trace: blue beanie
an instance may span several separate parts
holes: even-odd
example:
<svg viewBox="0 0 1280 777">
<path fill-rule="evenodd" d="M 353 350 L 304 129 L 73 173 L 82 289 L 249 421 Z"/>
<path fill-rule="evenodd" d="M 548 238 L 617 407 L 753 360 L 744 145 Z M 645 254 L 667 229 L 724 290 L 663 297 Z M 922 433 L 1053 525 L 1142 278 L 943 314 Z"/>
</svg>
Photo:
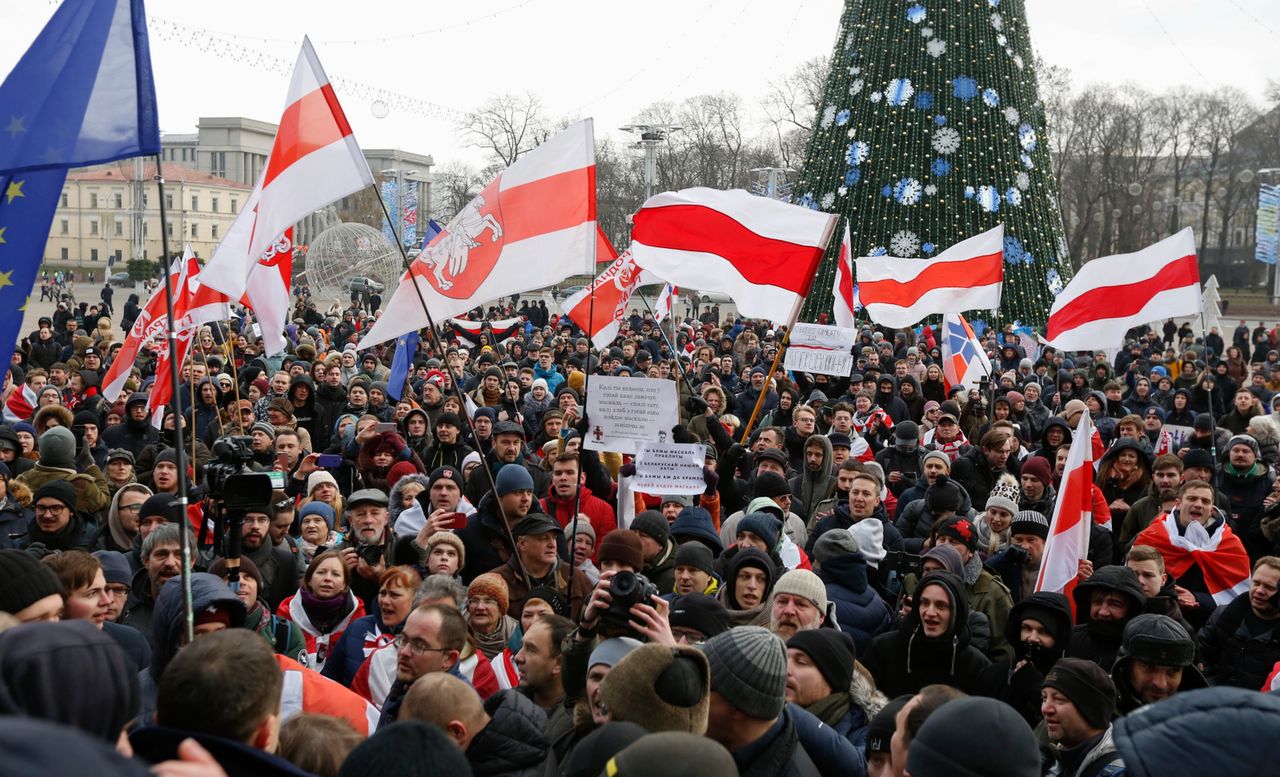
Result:
<svg viewBox="0 0 1280 777">
<path fill-rule="evenodd" d="M 523 465 L 512 463 L 504 465 L 497 475 L 495 483 L 495 488 L 497 496 L 501 497 L 518 490 L 534 490 L 534 483 L 532 477 Z"/>
<path fill-rule="evenodd" d="M 737 532 L 749 531 L 759 537 L 766 542 L 768 548 L 773 549 L 778 543 L 778 521 L 772 516 L 766 513 L 751 513 L 744 516 L 739 522 L 736 528 Z"/>
<path fill-rule="evenodd" d="M 297 520 L 299 527 L 303 518 L 309 515 L 317 514 L 321 516 L 332 531 L 334 525 L 335 515 L 333 508 L 324 502 L 314 501 L 303 506 L 299 512 Z"/>
</svg>

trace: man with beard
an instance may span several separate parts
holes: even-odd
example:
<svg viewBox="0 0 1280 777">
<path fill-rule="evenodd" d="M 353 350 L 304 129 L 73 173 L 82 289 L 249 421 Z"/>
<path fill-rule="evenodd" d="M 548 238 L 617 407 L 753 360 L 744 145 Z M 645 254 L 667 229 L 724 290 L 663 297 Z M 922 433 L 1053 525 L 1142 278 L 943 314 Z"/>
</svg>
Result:
<svg viewBox="0 0 1280 777">
<path fill-rule="evenodd" d="M 1240 434 L 1231 438 L 1226 447 L 1228 459 L 1218 476 L 1216 486 L 1229 500 L 1236 531 L 1252 559 L 1269 553 L 1274 547 L 1274 542 L 1267 539 L 1261 528 L 1260 521 L 1264 500 L 1272 488 L 1273 480 L 1265 463 L 1261 461 L 1260 448 L 1255 438 L 1246 434 Z"/>
<path fill-rule="evenodd" d="M 995 662 L 983 672 L 979 685 L 979 693 L 1009 704 L 1033 727 L 1040 723 L 1040 691 L 1045 675 L 1065 652 L 1069 641 L 1072 624 L 1072 614 L 1067 597 L 1055 592 L 1034 592 L 1010 610 L 1005 636 L 1013 648 L 1014 658 Z"/>
<path fill-rule="evenodd" d="M 271 540 L 270 531 L 274 508 L 268 507 L 264 509 L 253 509 L 244 515 L 242 531 L 242 553 L 254 563 L 260 573 L 263 583 L 258 596 L 273 613 L 283 600 L 296 593 L 298 581 L 297 574 L 297 563 L 287 545 L 275 545 Z"/>
<path fill-rule="evenodd" d="M 381 576 L 391 561 L 396 538 L 394 531 L 388 525 L 388 497 L 378 489 L 362 489 L 351 494 L 346 503 L 346 522 L 351 528 L 344 541 L 333 548 L 341 553 L 343 561 L 351 572 L 350 585 L 352 592 L 364 602 L 366 608 L 371 610 L 375 607 Z"/>
<path fill-rule="evenodd" d="M 492 437 L 493 445 L 482 466 L 488 466 L 494 477 L 507 465 L 513 464 L 526 470 L 533 484 L 531 489 L 534 494 L 546 493 L 549 480 L 547 472 L 542 467 L 533 465 L 527 462 L 523 454 L 525 441 L 523 429 L 520 425 L 510 421 L 502 421 L 493 425 Z M 468 500 L 478 506 L 484 497 L 493 490 L 489 474 L 477 467 L 467 479 L 464 492 Z"/>
<path fill-rule="evenodd" d="M 1090 659 L 1106 672 L 1110 671 L 1120 648 L 1124 628 L 1130 620 L 1142 613 L 1146 598 L 1134 572 L 1127 567 L 1117 566 L 1106 566 L 1094 572 L 1092 576 L 1077 585 L 1073 593 L 1075 604 L 1077 625 L 1073 628 L 1067 657 Z"/>
<path fill-rule="evenodd" d="M 765 386 L 766 369 L 758 365 L 750 372 L 750 386 L 738 395 L 733 412 L 741 418 L 750 418 L 760 395 L 763 391 L 766 397 L 761 409 L 762 413 L 773 409 L 778 404 L 778 394 Z"/>
<path fill-rule="evenodd" d="M 121 624 L 135 627 L 152 642 L 151 647 L 155 650 L 152 622 L 156 598 L 168 580 L 180 575 L 182 562 L 181 543 L 181 531 L 187 531 L 189 546 L 194 549 L 196 542 L 193 532 L 178 523 L 170 522 L 160 526 L 151 531 L 142 542 L 141 555 L 143 566 L 134 576 L 129 596 L 119 620 Z M 170 506 L 173 497 L 166 495 L 157 495 L 148 499 L 141 512 L 143 518 L 158 514 L 170 519 L 177 516 L 177 508 Z M 194 567 L 194 555 L 191 562 Z"/>
<path fill-rule="evenodd" d="M 1152 484 L 1149 493 L 1131 505 L 1119 529 L 1118 542 L 1122 551 L 1127 549 L 1133 542 L 1135 537 L 1149 525 L 1157 516 L 1166 514 L 1174 507 L 1177 500 L 1178 488 L 1182 480 L 1184 465 L 1182 459 L 1172 454 L 1165 454 L 1158 457 L 1153 466 Z"/>
<path fill-rule="evenodd" d="M 825 584 L 813 571 L 802 569 L 796 569 L 787 572 L 779 578 L 773 589 L 769 629 L 785 641 L 800 631 L 820 628 L 825 621 L 828 607 Z"/>
<path fill-rule="evenodd" d="M 1205 678 L 1194 665 L 1195 643 L 1181 625 L 1167 616 L 1152 614 L 1142 614 L 1133 619 L 1125 628 L 1122 646 L 1111 674 L 1118 693 L 1118 713 L 1126 714 L 1146 704 L 1153 704 L 1172 697 L 1175 693 L 1208 687 Z"/>
<path fill-rule="evenodd" d="M 1166 568 L 1174 579 L 1180 606 L 1193 626 L 1202 626 L 1217 605 L 1228 603 L 1249 587 L 1249 558 L 1244 546 L 1214 505 L 1214 487 L 1203 481 L 1189 481 L 1180 487 L 1175 508 L 1157 519 L 1137 536 L 1135 544 L 1153 547 L 1162 555 Z"/>
<path fill-rule="evenodd" d="M 787 663 L 786 700 L 803 708 L 860 749 L 865 744 L 868 716 L 851 691 L 855 671 L 855 649 L 852 639 L 838 629 L 811 629 L 796 633 L 787 640 Z"/>
</svg>

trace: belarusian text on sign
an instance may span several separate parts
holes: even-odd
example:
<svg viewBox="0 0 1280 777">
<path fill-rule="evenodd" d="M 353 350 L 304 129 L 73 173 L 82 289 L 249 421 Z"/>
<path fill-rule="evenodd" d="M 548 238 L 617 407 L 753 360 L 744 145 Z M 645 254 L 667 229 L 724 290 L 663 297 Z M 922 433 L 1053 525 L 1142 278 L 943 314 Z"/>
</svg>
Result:
<svg viewBox="0 0 1280 777">
<path fill-rule="evenodd" d="M 854 361 L 852 350 L 857 334 L 855 329 L 805 323 L 797 323 L 791 332 L 783 366 L 789 370 L 846 377 L 852 372 Z"/>
<path fill-rule="evenodd" d="M 651 442 L 665 443 L 670 440 L 671 429 L 678 423 L 676 387 L 675 382 L 659 379 L 601 376 L 591 378 L 586 400 L 589 429 L 583 444 L 587 449 L 636 454 L 642 443 Z"/>
<path fill-rule="evenodd" d="M 636 475 L 633 489 L 653 496 L 670 494 L 685 495 L 701 494 L 707 489 L 703 476 L 703 468 L 705 464 L 705 446 L 700 444 L 660 443 L 645 443 L 640 448 L 636 458 Z"/>
</svg>

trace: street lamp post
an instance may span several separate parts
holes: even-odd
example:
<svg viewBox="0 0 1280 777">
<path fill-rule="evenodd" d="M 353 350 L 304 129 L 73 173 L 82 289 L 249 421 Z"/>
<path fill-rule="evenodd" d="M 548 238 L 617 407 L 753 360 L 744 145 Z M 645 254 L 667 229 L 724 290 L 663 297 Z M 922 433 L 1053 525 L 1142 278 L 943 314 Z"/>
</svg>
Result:
<svg viewBox="0 0 1280 777">
<path fill-rule="evenodd" d="M 681 126 L 674 124 L 631 124 L 619 128 L 624 131 L 639 135 L 640 139 L 635 146 L 644 150 L 645 197 L 646 202 L 651 196 L 656 178 L 656 155 L 657 147 L 666 140 L 670 133 L 682 130 Z"/>
</svg>

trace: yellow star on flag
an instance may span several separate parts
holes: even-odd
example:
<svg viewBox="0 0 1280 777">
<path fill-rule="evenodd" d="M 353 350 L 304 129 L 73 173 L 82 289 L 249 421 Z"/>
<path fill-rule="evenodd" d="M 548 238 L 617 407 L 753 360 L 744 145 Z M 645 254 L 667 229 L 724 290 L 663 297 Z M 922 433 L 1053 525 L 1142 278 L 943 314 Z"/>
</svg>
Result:
<svg viewBox="0 0 1280 777">
<path fill-rule="evenodd" d="M 13 285 L 10 277 L 13 271 L 9 271 L 5 272 L 0 272 L 0 289 Z"/>
<path fill-rule="evenodd" d="M 11 118 L 7 130 L 11 136 L 11 139 L 15 137 L 18 133 L 27 131 L 24 125 L 24 117 L 14 116 L 11 115 Z"/>
<path fill-rule="evenodd" d="M 25 197 L 25 195 L 22 191 L 22 187 L 26 181 L 11 180 L 6 190 L 7 204 L 11 204 L 14 199 L 20 197 Z"/>
<path fill-rule="evenodd" d="M 0 244 L 4 244 L 6 242 L 4 238 L 4 234 L 8 227 L 0 227 Z"/>
</svg>

